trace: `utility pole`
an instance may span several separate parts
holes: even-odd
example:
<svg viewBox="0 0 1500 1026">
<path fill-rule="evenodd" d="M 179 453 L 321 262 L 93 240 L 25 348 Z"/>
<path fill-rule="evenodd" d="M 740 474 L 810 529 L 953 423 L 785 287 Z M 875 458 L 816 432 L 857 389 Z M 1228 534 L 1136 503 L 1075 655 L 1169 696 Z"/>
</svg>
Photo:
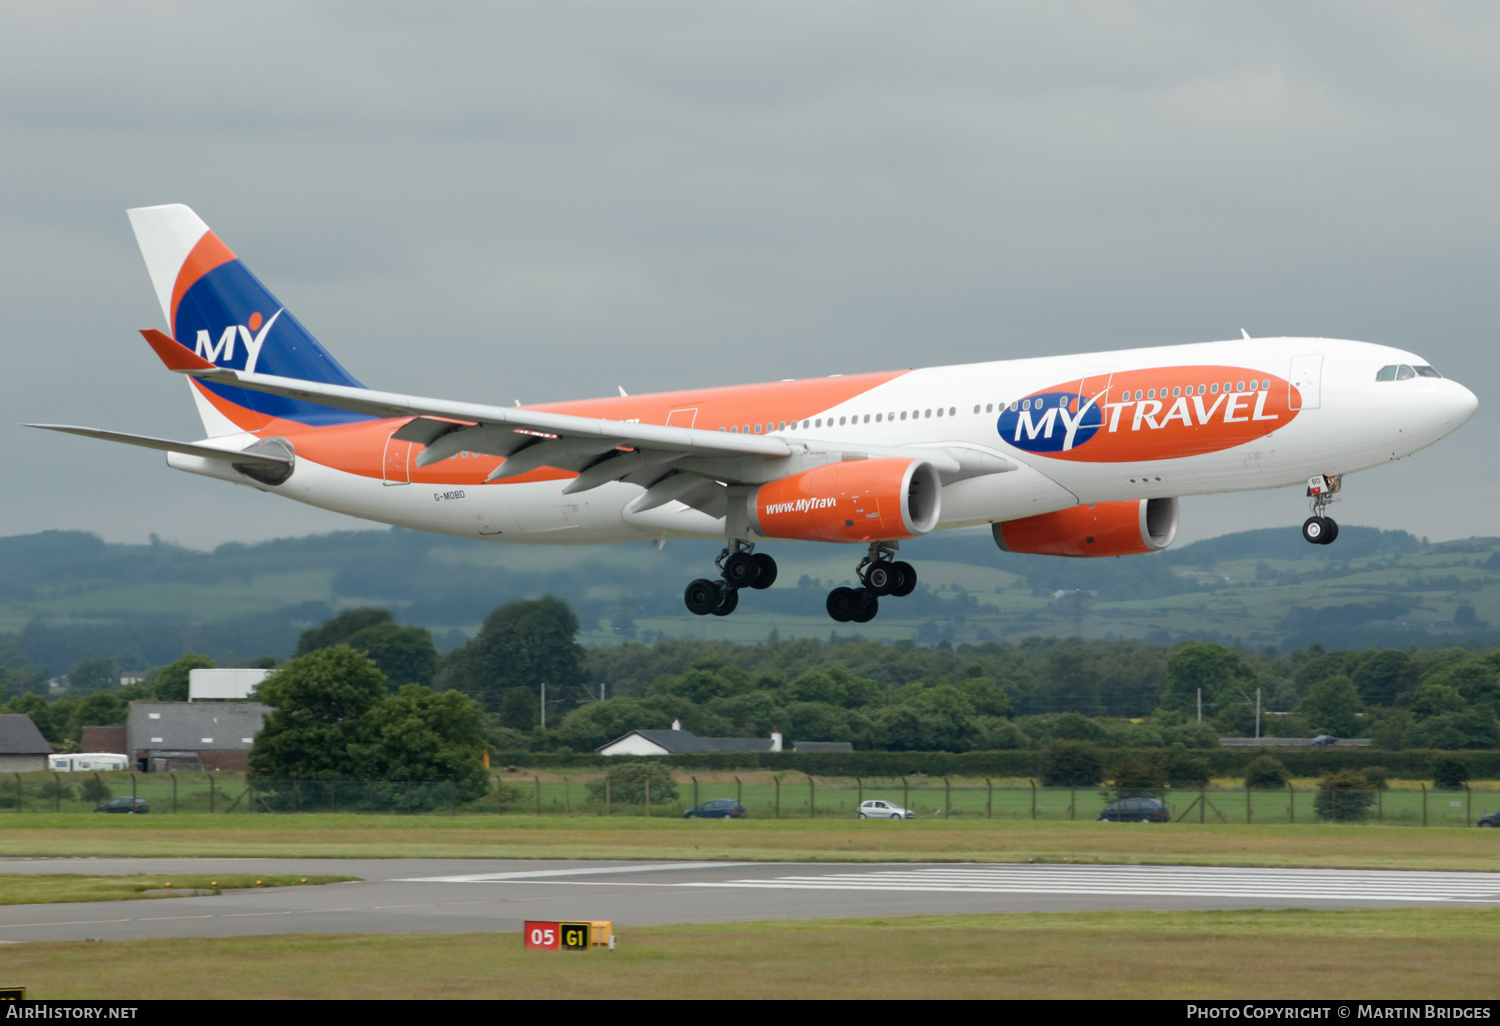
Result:
<svg viewBox="0 0 1500 1026">
<path fill-rule="evenodd" d="M 1197 720 L 1200 724 L 1202 721 L 1202 690 L 1200 686 L 1197 690 Z"/>
<path fill-rule="evenodd" d="M 1257 740 L 1260 738 L 1261 708 L 1261 688 L 1257 686 L 1256 707 L 1255 736 Z"/>
<path fill-rule="evenodd" d="M 541 726 L 545 731 L 546 723 L 546 682 L 541 682 Z"/>
</svg>

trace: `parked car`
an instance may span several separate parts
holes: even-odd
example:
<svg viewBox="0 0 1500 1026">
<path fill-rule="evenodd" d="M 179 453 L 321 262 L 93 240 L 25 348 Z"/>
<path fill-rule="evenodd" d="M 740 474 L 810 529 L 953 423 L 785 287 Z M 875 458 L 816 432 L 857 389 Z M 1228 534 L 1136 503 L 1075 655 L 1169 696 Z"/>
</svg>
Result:
<svg viewBox="0 0 1500 1026">
<path fill-rule="evenodd" d="M 1101 821 L 1130 822 L 1170 822 L 1171 816 L 1166 804 L 1163 800 L 1155 798 L 1136 797 L 1118 800 L 1104 808 L 1097 818 Z"/>
<path fill-rule="evenodd" d="M 871 800 L 860 803 L 857 812 L 857 819 L 875 818 L 902 819 L 912 819 L 916 817 L 914 811 L 906 809 L 889 802 L 881 800 Z"/>
<path fill-rule="evenodd" d="M 1316 746 L 1332 746 L 1337 744 L 1338 738 L 1335 736 L 1327 734 L 1321 734 L 1311 739 L 1309 743 Z"/>
<path fill-rule="evenodd" d="M 1500 812 L 1496 812 L 1479 817 L 1476 825 L 1483 827 L 1500 828 Z"/>
<path fill-rule="evenodd" d="M 722 799 L 716 799 L 701 804 L 693 808 L 688 809 L 684 814 L 684 818 L 744 818 L 748 815 L 745 808 L 738 800 Z"/>
<path fill-rule="evenodd" d="M 92 811 L 97 812 L 133 814 L 142 814 L 149 813 L 149 804 L 144 799 L 127 796 L 113 799 L 98 806 Z"/>
</svg>

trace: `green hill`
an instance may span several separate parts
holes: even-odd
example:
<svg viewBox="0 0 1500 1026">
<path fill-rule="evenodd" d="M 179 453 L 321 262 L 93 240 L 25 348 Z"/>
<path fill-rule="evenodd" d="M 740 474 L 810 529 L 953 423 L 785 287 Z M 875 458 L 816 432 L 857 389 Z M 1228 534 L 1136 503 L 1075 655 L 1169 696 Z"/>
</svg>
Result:
<svg viewBox="0 0 1500 1026">
<path fill-rule="evenodd" d="M 1488 644 L 1500 639 L 1489 625 L 1500 622 L 1500 538 L 1429 544 L 1406 533 L 1345 526 L 1335 546 L 1312 548 L 1286 527 L 1222 536 L 1153 555 L 1091 561 L 1019 556 L 998 551 L 987 530 L 950 532 L 908 543 L 902 554 L 918 567 L 922 584 L 909 598 L 884 601 L 879 619 L 864 625 L 835 625 L 822 610 L 827 589 L 852 582 L 858 548 L 800 543 L 768 543 L 782 570 L 776 588 L 745 594 L 732 618 L 693 618 L 681 605 L 682 588 L 695 576 L 710 576 L 718 544 L 688 541 L 608 547 L 550 548 L 487 544 L 401 530 L 348 532 L 197 551 L 166 545 L 109 545 L 90 533 L 56 532 L 0 538 L 0 660 L 24 658 L 55 674 L 90 656 L 129 654 L 157 666 L 195 649 L 229 665 L 263 655 L 289 656 L 301 631 L 345 607 L 374 604 L 392 609 L 399 621 L 432 628 L 441 649 L 456 647 L 493 608 L 510 601 L 553 593 L 573 606 L 584 625 L 584 644 L 610 644 L 622 637 L 761 641 L 773 630 L 781 637 L 855 636 L 928 644 L 1012 640 L 1030 636 L 1137 637 L 1159 644 L 1181 639 L 1239 641 L 1254 647 Z"/>
</svg>

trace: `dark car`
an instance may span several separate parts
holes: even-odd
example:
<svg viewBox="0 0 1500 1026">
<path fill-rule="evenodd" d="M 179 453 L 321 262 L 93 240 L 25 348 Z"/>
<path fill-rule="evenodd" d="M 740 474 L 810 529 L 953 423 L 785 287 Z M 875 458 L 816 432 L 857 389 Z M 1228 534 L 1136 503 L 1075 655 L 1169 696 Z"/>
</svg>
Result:
<svg viewBox="0 0 1500 1026">
<path fill-rule="evenodd" d="M 96 807 L 93 812 L 140 814 L 149 813 L 149 805 L 145 799 L 131 797 L 119 797 L 106 802 Z"/>
<path fill-rule="evenodd" d="M 1309 744 L 1317 746 L 1333 746 L 1337 744 L 1338 738 L 1334 735 L 1322 734 L 1310 739 Z"/>
<path fill-rule="evenodd" d="M 1099 821 L 1132 822 L 1170 822 L 1171 816 L 1165 802 L 1158 798 L 1136 797 L 1123 799 L 1107 806 L 1097 817 Z"/>
<path fill-rule="evenodd" d="M 1477 821 L 1477 825 L 1481 827 L 1500 828 L 1500 812 L 1496 812 L 1481 816 Z"/>
<path fill-rule="evenodd" d="M 723 799 L 709 801 L 688 810 L 684 814 L 684 818 L 745 818 L 747 814 L 745 807 L 737 800 Z"/>
</svg>

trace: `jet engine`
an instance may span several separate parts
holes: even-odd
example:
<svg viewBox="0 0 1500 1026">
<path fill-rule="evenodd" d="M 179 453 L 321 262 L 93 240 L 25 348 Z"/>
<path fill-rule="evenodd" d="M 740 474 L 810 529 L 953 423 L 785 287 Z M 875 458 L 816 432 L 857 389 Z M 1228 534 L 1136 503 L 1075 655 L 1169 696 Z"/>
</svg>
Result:
<svg viewBox="0 0 1500 1026">
<path fill-rule="evenodd" d="M 992 532 L 998 547 L 1009 552 L 1075 557 L 1117 556 L 1158 551 L 1170 545 L 1175 537 L 1178 520 L 1178 501 L 1175 497 L 1081 505 L 1050 513 L 992 524 Z"/>
<path fill-rule="evenodd" d="M 941 504 L 941 482 L 935 466 L 921 459 L 875 458 L 846 461 L 822 466 L 761 485 L 751 497 L 752 524 L 762 537 L 837 542 L 861 542 L 907 538 L 929 533 L 938 523 Z"/>
</svg>

